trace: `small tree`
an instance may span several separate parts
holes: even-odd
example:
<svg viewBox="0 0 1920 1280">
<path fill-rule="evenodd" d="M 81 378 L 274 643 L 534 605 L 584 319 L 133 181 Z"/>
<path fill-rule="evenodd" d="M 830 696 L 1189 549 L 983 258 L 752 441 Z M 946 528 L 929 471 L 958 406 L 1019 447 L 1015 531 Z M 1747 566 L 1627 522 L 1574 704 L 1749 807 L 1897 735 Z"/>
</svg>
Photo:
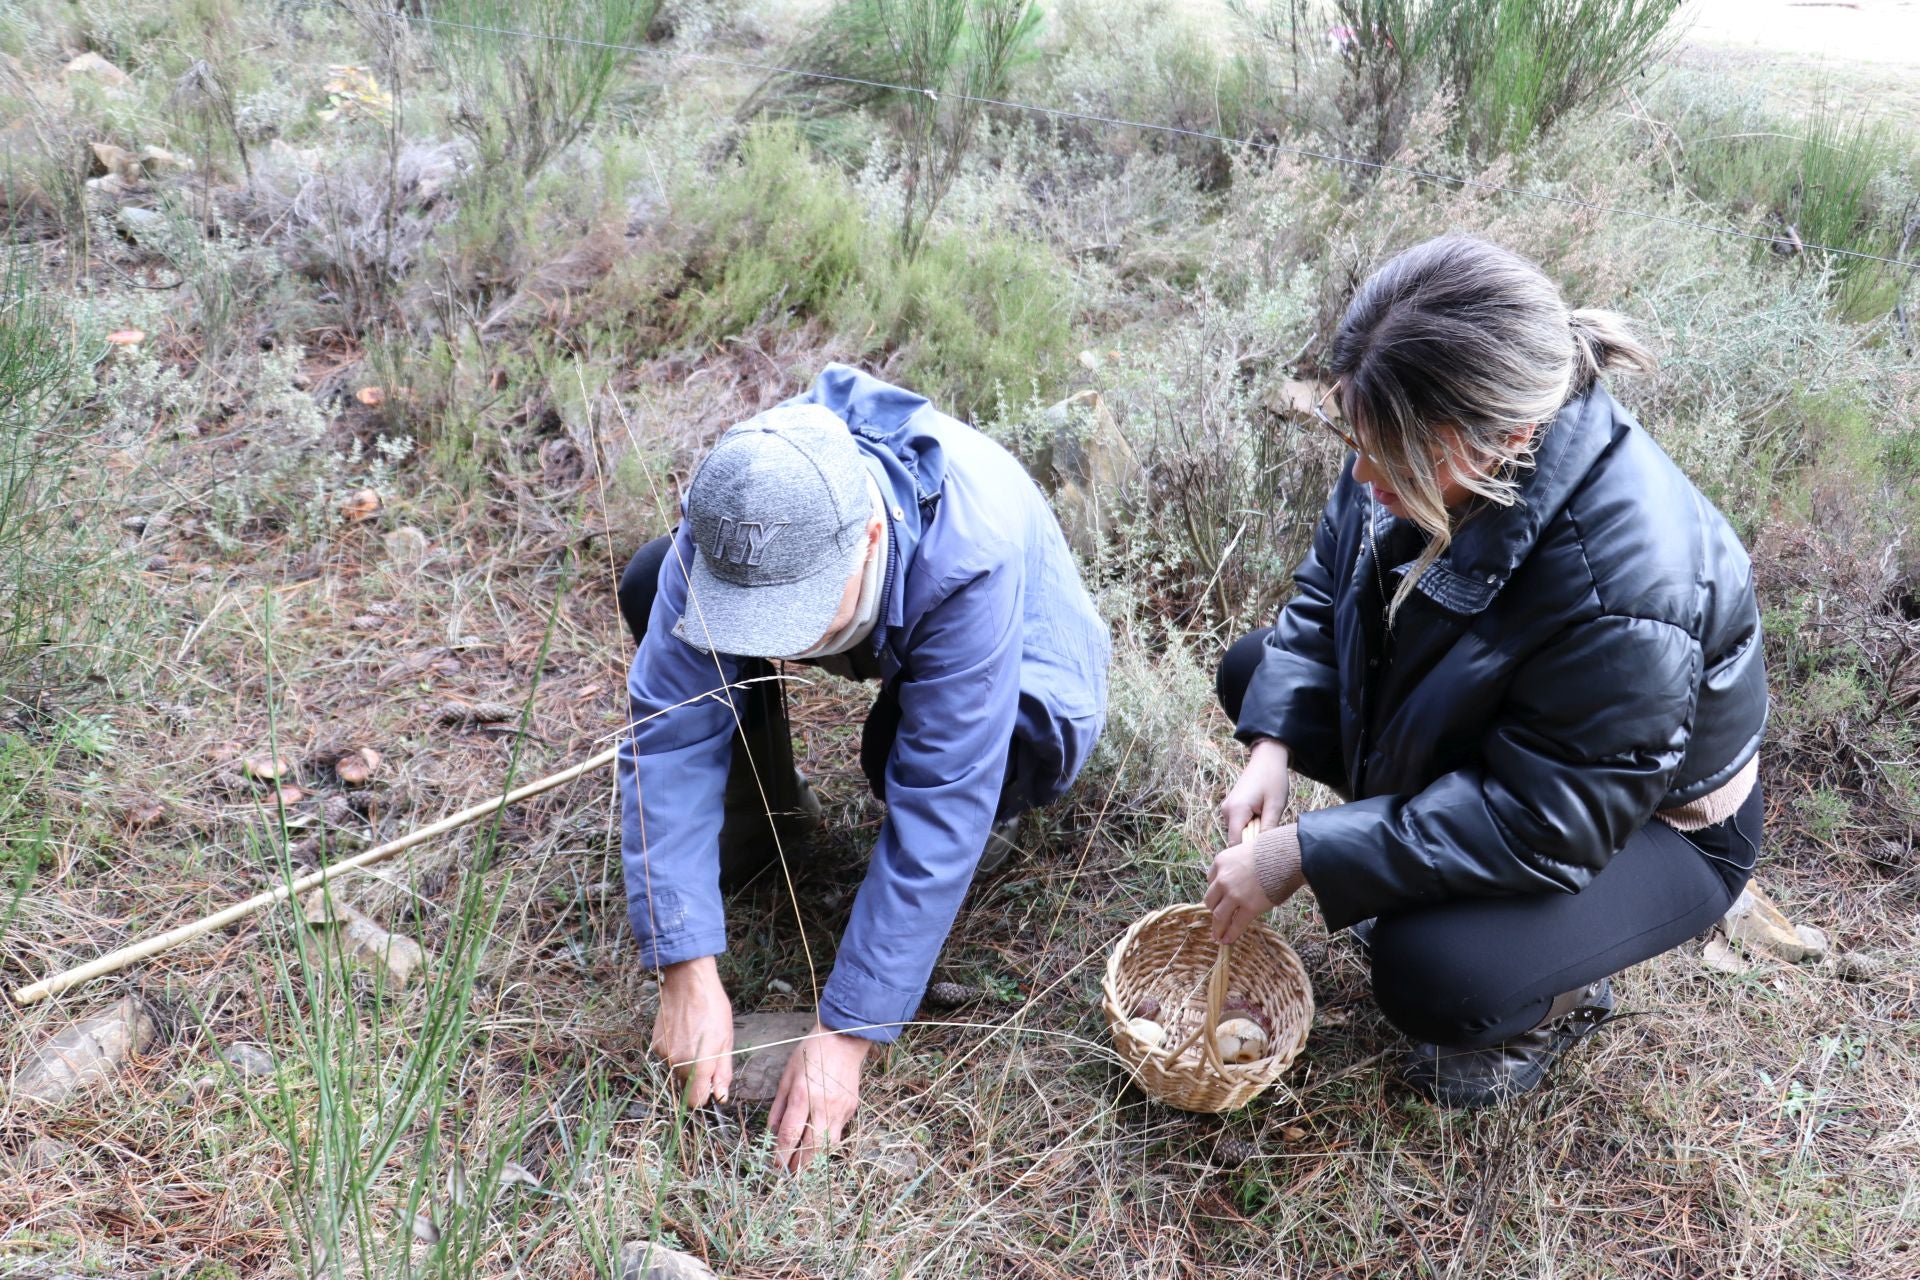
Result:
<svg viewBox="0 0 1920 1280">
<path fill-rule="evenodd" d="M 510 166 L 528 180 L 590 128 L 604 103 L 617 71 L 630 56 L 626 48 L 643 38 L 658 8 L 658 0 L 595 0 L 585 5 L 572 0 L 446 0 L 435 8 L 436 31 L 456 80 L 459 105 L 453 123 L 475 143 L 483 167 Z"/>
<path fill-rule="evenodd" d="M 788 49 L 787 64 L 841 78 L 837 80 L 778 72 L 764 81 L 742 107 L 742 117 L 771 113 L 810 118 L 871 107 L 894 117 L 903 143 L 900 242 L 910 257 L 918 252 L 930 221 L 958 174 L 989 100 L 1005 95 L 1011 71 L 1031 49 L 1041 15 L 1032 0 L 841 0 L 813 33 Z"/>
</svg>

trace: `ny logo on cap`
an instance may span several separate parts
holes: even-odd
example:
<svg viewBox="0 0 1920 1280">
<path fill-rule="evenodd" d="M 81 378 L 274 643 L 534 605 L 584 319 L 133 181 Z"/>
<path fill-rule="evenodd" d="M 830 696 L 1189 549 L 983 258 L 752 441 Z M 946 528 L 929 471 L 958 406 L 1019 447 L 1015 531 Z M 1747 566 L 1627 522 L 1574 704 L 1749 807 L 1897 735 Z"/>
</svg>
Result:
<svg viewBox="0 0 1920 1280">
<path fill-rule="evenodd" d="M 751 567 L 759 566 L 766 549 L 776 535 L 789 525 L 790 521 L 765 522 L 757 521 L 738 521 L 730 517 L 723 517 L 718 521 L 713 547 L 709 554 L 716 561 L 731 560 L 733 564 Z"/>
</svg>

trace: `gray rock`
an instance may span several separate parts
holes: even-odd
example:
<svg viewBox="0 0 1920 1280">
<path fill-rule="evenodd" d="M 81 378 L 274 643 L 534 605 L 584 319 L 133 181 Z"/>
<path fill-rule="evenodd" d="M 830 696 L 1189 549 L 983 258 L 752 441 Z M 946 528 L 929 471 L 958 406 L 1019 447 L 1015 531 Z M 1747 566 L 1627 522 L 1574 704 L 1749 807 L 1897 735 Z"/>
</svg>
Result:
<svg viewBox="0 0 1920 1280">
<path fill-rule="evenodd" d="M 60 1138 L 35 1138 L 19 1156 L 19 1168 L 22 1173 L 50 1173 L 64 1167 L 79 1156 L 79 1151 L 74 1151 L 72 1142 L 61 1142 Z"/>
<path fill-rule="evenodd" d="M 165 237 L 167 230 L 167 222 L 164 215 L 154 210 L 128 204 L 117 210 L 114 216 L 121 230 L 138 243 L 151 244 Z"/>
<path fill-rule="evenodd" d="M 1050 485 L 1054 508 L 1069 544 L 1081 555 L 1091 557 L 1099 551 L 1108 527 L 1130 512 L 1129 494 L 1141 474 L 1141 466 L 1099 393 L 1087 389 L 1046 409 L 1042 417 L 1051 431 L 1034 460 L 1034 473 Z"/>
<path fill-rule="evenodd" d="M 68 80 L 83 79 L 114 88 L 125 88 L 131 86 L 133 80 L 129 74 L 94 51 L 88 51 L 79 55 L 66 64 L 62 72 L 63 78 Z"/>
<path fill-rule="evenodd" d="M 271 1075 L 278 1068 L 275 1059 L 263 1048 L 255 1044 L 242 1042 L 229 1045 L 221 1049 L 220 1056 L 240 1077 L 247 1078 Z"/>
<path fill-rule="evenodd" d="M 1745 974 L 1752 967 L 1722 939 L 1716 936 L 1708 940 L 1701 954 L 1702 965 L 1709 970 L 1735 976 Z"/>
<path fill-rule="evenodd" d="M 927 1153 L 918 1143 L 907 1137 L 883 1132 L 875 1132 L 859 1135 L 852 1145 L 851 1155 L 854 1161 L 875 1171 L 885 1177 L 902 1181 L 918 1176 L 929 1164 Z"/>
<path fill-rule="evenodd" d="M 1757 884 L 1749 883 L 1724 915 L 1721 926 L 1729 939 L 1750 950 L 1757 948 L 1786 963 L 1797 963 L 1807 956 L 1807 945 L 1794 926 Z"/>
<path fill-rule="evenodd" d="M 412 526 L 401 526 L 384 535 L 383 542 L 388 558 L 397 566 L 409 568 L 416 567 L 425 561 L 429 550 L 427 536 L 419 529 Z"/>
<path fill-rule="evenodd" d="M 788 1061 L 801 1040 L 813 1030 L 816 1020 L 812 1013 L 749 1013 L 734 1019 L 735 1055 L 745 1055 L 735 1066 L 729 1102 L 747 1104 L 767 1104 L 773 1102 Z"/>
<path fill-rule="evenodd" d="M 310 933 L 322 942 L 341 947 L 355 963 L 383 981 L 387 991 L 398 991 L 405 988 L 413 975 L 424 964 L 425 952 L 419 943 L 405 936 L 391 933 L 323 885 L 312 893 L 303 904 Z"/>
<path fill-rule="evenodd" d="M 646 1241 L 629 1241 L 622 1246 L 619 1262 L 621 1280 L 718 1280 L 716 1273 L 700 1261 L 685 1253 Z"/>
<path fill-rule="evenodd" d="M 1801 924 L 1795 926 L 1795 932 L 1804 949 L 1802 960 L 1809 963 L 1817 963 L 1827 958 L 1831 950 L 1830 940 L 1824 931 L 1814 926 Z"/>
<path fill-rule="evenodd" d="M 101 1013 L 71 1025 L 41 1045 L 18 1070 L 12 1087 L 15 1100 L 55 1105 L 80 1090 L 111 1081 L 135 1053 L 148 1049 L 157 1037 L 158 1027 L 152 1014 L 140 997 L 130 995 Z"/>
</svg>

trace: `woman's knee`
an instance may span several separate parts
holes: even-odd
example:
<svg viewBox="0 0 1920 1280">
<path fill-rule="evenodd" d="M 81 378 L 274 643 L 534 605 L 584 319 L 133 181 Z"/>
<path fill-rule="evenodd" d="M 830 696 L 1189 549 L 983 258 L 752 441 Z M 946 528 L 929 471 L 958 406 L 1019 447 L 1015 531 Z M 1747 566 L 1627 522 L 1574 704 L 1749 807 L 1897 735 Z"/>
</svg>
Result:
<svg viewBox="0 0 1920 1280">
<path fill-rule="evenodd" d="M 1382 918 L 1375 927 L 1370 944 L 1374 999 L 1384 1015 L 1396 1028 L 1415 1041 L 1452 1046 L 1473 1046 L 1503 1038 L 1517 1021 L 1524 1021 L 1529 1011 L 1515 1006 L 1513 974 L 1491 960 L 1473 938 L 1446 928 L 1443 920 L 1416 915 Z"/>
<path fill-rule="evenodd" d="M 1246 693 L 1254 673 L 1263 658 L 1271 627 L 1263 627 L 1252 632 L 1235 642 L 1223 655 L 1216 673 L 1216 692 L 1222 707 L 1230 719 L 1237 723 Z"/>
</svg>

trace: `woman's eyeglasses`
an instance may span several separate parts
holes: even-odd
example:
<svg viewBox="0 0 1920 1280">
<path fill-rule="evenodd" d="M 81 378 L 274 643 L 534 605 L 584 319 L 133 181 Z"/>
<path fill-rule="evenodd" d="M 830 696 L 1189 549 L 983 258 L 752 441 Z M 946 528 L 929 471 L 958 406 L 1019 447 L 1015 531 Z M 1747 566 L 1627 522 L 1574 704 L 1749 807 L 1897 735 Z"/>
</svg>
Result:
<svg viewBox="0 0 1920 1280">
<path fill-rule="evenodd" d="M 1311 412 L 1315 419 L 1350 449 L 1356 453 L 1365 452 L 1357 438 L 1337 423 L 1328 413 L 1325 406 L 1329 398 L 1337 392 L 1339 383 L 1335 382 L 1311 407 Z"/>
</svg>

